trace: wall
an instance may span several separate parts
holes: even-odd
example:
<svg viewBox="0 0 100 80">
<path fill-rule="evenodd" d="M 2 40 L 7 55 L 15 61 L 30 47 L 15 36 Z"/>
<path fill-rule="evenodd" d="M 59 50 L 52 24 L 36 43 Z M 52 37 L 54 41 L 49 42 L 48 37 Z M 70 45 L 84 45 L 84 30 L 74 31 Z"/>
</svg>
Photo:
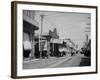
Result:
<svg viewBox="0 0 100 80">
<path fill-rule="evenodd" d="M 0 0 L 0 80 L 14 80 L 10 78 L 11 64 L 11 0 Z M 97 74 L 80 75 L 68 76 L 53 77 L 37 78 L 31 79 L 31 78 L 27 80 L 100 80 L 100 69 L 99 69 L 99 73 Z M 98 0 L 29 0 L 32 1 L 38 1 L 45 2 L 58 3 L 71 4 L 90 5 L 98 5 L 100 7 L 99 5 L 100 1 Z M 100 46 L 100 42 L 98 42 L 98 47 Z M 98 37 L 98 41 L 100 41 L 100 37 Z M 98 61 L 98 64 L 100 61 L 100 58 Z M 100 56 L 100 55 L 99 53 L 98 56 L 99 58 Z M 100 64 L 97 65 L 99 66 L 97 67 L 100 67 Z M 97 33 L 100 35 L 100 32 Z M 98 53 L 100 52 L 100 50 L 97 51 L 99 51 Z M 100 16 L 97 17 L 100 18 Z M 99 31 L 99 26 L 98 29 Z M 100 10 L 100 8 L 98 9 Z M 100 13 L 100 11 L 98 12 Z"/>
</svg>

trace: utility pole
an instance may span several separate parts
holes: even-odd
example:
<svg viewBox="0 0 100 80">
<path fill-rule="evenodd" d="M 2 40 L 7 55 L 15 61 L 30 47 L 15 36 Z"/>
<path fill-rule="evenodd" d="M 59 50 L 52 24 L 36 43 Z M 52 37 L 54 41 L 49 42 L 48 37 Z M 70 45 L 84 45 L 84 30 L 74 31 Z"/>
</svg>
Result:
<svg viewBox="0 0 100 80">
<path fill-rule="evenodd" d="M 42 39 L 43 27 L 43 23 L 44 15 L 42 15 L 44 14 L 40 15 L 41 19 L 41 30 L 40 34 L 41 32 L 39 39 L 39 47 L 40 55 L 40 59 L 42 56 L 42 47 L 41 42 L 42 44 L 42 40 L 41 37 Z"/>
<path fill-rule="evenodd" d="M 89 34 L 91 31 L 91 22 L 90 21 L 91 17 L 88 17 L 87 20 L 86 27 L 85 28 L 86 36 L 87 40 L 89 38 Z"/>
<path fill-rule="evenodd" d="M 43 23 L 44 15 L 43 14 L 39 16 L 41 16 L 41 35 L 43 31 Z"/>
<path fill-rule="evenodd" d="M 86 27 L 85 27 L 86 39 L 85 45 L 87 46 L 87 45 L 89 41 L 89 35 L 91 31 L 91 19 L 90 21 L 91 17 L 88 17 L 87 20 Z"/>
</svg>

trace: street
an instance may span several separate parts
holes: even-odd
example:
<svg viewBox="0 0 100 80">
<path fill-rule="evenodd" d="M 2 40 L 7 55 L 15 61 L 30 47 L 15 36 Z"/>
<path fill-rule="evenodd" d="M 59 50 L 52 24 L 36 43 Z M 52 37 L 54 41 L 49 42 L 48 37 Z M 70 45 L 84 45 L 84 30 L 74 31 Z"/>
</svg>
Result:
<svg viewBox="0 0 100 80">
<path fill-rule="evenodd" d="M 90 64 L 90 59 L 81 54 L 76 54 L 72 56 L 71 55 L 67 55 L 63 57 L 55 58 L 57 57 L 51 57 L 47 59 L 34 59 L 29 61 L 25 61 L 23 64 L 23 69 L 34 69 L 47 68 L 55 68 L 68 67 L 82 66 L 89 66 Z"/>
</svg>

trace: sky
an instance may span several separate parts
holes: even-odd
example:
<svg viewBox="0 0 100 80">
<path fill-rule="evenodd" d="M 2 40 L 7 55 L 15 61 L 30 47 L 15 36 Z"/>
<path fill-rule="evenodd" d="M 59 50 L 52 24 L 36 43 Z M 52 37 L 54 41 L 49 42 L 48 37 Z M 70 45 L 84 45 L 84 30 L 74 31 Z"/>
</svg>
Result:
<svg viewBox="0 0 100 80">
<path fill-rule="evenodd" d="M 86 34 L 88 34 L 90 38 L 90 32 L 86 33 L 85 30 L 86 32 L 86 27 L 91 27 L 91 23 L 90 25 L 86 25 L 92 21 L 90 20 L 91 14 L 89 13 L 81 13 L 65 12 L 53 12 L 39 11 L 35 11 L 35 19 L 39 24 L 39 30 L 35 33 L 40 33 L 41 27 L 41 16 L 39 15 L 44 15 L 43 22 L 43 32 L 41 33 L 48 33 L 50 29 L 51 30 L 54 30 L 52 29 L 56 28 L 60 38 L 61 39 L 69 38 L 76 44 L 80 47 L 84 46 L 83 45 L 83 43 L 86 39 Z"/>
</svg>

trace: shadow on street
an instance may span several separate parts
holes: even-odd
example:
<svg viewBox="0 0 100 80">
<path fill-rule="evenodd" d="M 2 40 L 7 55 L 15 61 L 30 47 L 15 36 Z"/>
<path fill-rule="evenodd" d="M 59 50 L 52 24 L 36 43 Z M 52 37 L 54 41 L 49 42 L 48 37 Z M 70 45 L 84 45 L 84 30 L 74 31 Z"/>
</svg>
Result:
<svg viewBox="0 0 100 80">
<path fill-rule="evenodd" d="M 81 61 L 79 65 L 80 66 L 90 66 L 91 64 L 91 58 L 87 57 L 83 57 L 82 59 L 81 57 Z"/>
</svg>

